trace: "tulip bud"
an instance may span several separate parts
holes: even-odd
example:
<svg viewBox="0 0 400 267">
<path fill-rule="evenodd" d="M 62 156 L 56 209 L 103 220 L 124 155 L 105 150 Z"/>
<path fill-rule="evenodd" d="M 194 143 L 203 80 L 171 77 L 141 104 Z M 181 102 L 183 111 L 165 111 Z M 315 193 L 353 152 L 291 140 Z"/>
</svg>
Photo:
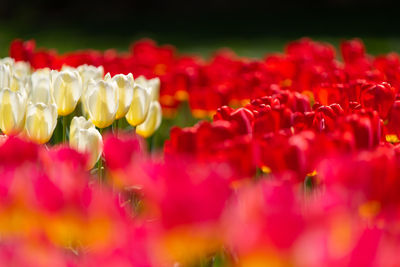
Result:
<svg viewBox="0 0 400 267">
<path fill-rule="evenodd" d="M 52 103 L 54 102 L 52 97 L 51 90 L 51 85 L 50 78 L 42 76 L 34 80 L 32 80 L 32 85 L 30 93 L 29 100 L 34 103 L 43 103 L 47 105 Z"/>
<path fill-rule="evenodd" d="M 85 92 L 85 96 L 86 106 L 89 116 L 91 120 L 96 126 L 100 128 L 104 128 L 112 124 L 115 118 L 116 113 L 118 108 L 118 90 L 114 87 L 112 83 L 101 80 L 101 81 L 96 82 L 92 80 L 88 85 L 87 91 Z"/>
<path fill-rule="evenodd" d="M 132 75 L 131 73 L 127 75 L 119 74 L 114 76 L 110 81 L 114 83 L 114 87 L 118 89 L 119 100 L 117 113 L 116 114 L 116 119 L 120 119 L 126 115 L 129 109 L 132 102 L 134 90 L 134 80 Z"/>
<path fill-rule="evenodd" d="M 73 112 L 81 96 L 82 92 L 82 84 L 81 79 L 77 71 L 70 71 L 66 70 L 58 73 L 54 74 L 53 87 L 53 95 L 55 102 L 57 106 L 57 110 L 59 115 L 64 116 L 69 114 Z"/>
<path fill-rule="evenodd" d="M 93 79 L 94 81 L 98 81 L 102 79 L 104 74 L 104 70 L 102 66 L 97 67 L 85 64 L 78 67 L 77 69 L 82 79 L 83 88 L 83 92 L 85 92 L 87 88 L 87 86 L 90 80 Z"/>
<path fill-rule="evenodd" d="M 152 135 L 159 127 L 161 123 L 162 117 L 162 112 L 161 107 L 158 101 L 154 101 L 150 103 L 149 111 L 145 120 L 145 121 L 136 127 L 136 133 L 140 135 L 145 138 L 146 138 Z"/>
<path fill-rule="evenodd" d="M 11 73 L 10 66 L 9 66 L 5 64 L 0 64 L 0 90 L 7 87 L 8 88 L 10 87 Z"/>
<path fill-rule="evenodd" d="M 158 77 L 151 79 L 147 80 L 144 76 L 139 76 L 135 81 L 135 83 L 141 85 L 142 87 L 149 88 L 150 93 L 151 97 L 151 101 L 158 101 L 159 99 L 160 84 L 160 80 Z"/>
<path fill-rule="evenodd" d="M 22 92 L 15 92 L 7 88 L 3 89 L 5 90 L 0 91 L 0 127 L 3 132 L 8 135 L 14 135 L 20 133 L 23 129 L 25 121 L 25 117 L 27 105 L 26 102 L 26 95 Z"/>
<path fill-rule="evenodd" d="M 134 93 L 132 102 L 127 114 L 125 115 L 127 122 L 133 126 L 135 126 L 141 124 L 145 120 L 148 113 L 149 108 L 150 104 L 150 96 L 149 91 L 145 88 L 137 84 L 134 89 Z"/>
<path fill-rule="evenodd" d="M 5 57 L 5 58 L 0 59 L 0 64 L 4 64 L 8 66 L 11 70 L 12 69 L 15 63 L 15 60 L 13 58 L 9 57 Z"/>
<path fill-rule="evenodd" d="M 71 122 L 70 131 L 70 146 L 80 152 L 89 154 L 89 160 L 87 165 L 87 169 L 91 169 L 99 159 L 102 152 L 103 146 L 102 136 L 91 121 L 87 120 L 83 117 L 74 117 Z"/>
<path fill-rule="evenodd" d="M 45 143 L 49 141 L 53 133 L 57 123 L 57 106 L 54 104 L 34 103 L 30 102 L 28 105 L 26 116 L 25 130 L 28 138 L 33 141 L 37 143 L 41 144 Z"/>
<path fill-rule="evenodd" d="M 104 70 L 102 66 L 97 67 L 85 64 L 80 66 L 77 69 L 81 77 L 82 81 L 82 90 L 81 101 L 82 111 L 85 116 L 89 115 L 88 114 L 86 106 L 85 93 L 87 89 L 88 85 L 91 80 L 98 81 L 102 80 L 104 74 Z"/>
<path fill-rule="evenodd" d="M 17 62 L 16 61 L 13 67 L 13 71 L 14 75 L 23 81 L 26 82 L 31 72 L 31 67 L 29 63 L 21 61 Z"/>
</svg>

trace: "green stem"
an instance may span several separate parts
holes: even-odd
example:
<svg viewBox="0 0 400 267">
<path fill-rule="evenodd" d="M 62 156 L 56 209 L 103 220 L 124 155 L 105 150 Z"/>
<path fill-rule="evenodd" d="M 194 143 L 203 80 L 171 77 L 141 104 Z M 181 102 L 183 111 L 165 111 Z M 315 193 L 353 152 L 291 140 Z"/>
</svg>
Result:
<svg viewBox="0 0 400 267">
<path fill-rule="evenodd" d="M 113 131 L 115 136 L 118 137 L 119 120 L 117 118 L 115 121 L 114 119 L 113 126 Z"/>
<path fill-rule="evenodd" d="M 102 184 L 103 180 L 103 160 L 101 155 L 100 157 L 97 164 L 98 169 L 99 183 Z M 103 130 L 103 128 L 99 128 L 99 131 L 102 136 Z"/>
<path fill-rule="evenodd" d="M 67 116 L 63 116 L 62 121 L 63 130 L 62 141 L 64 143 L 66 142 L 66 138 L 67 122 Z"/>
</svg>

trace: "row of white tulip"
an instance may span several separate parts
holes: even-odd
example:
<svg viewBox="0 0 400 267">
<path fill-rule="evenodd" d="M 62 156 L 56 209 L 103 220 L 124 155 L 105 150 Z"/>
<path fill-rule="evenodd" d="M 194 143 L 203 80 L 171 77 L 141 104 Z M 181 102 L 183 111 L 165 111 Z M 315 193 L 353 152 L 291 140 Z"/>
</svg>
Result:
<svg viewBox="0 0 400 267">
<path fill-rule="evenodd" d="M 102 128 L 110 126 L 114 121 L 125 117 L 129 124 L 136 127 L 136 133 L 146 138 L 150 136 L 160 127 L 162 117 L 160 105 L 158 101 L 160 85 L 160 80 L 156 78 L 148 80 L 142 76 L 134 79 L 132 74 L 125 75 L 119 74 L 113 77 L 108 73 L 104 76 L 104 68 L 86 65 L 82 65 L 77 68 L 63 67 L 61 71 L 42 69 L 32 72 L 28 63 L 22 62 L 15 62 L 10 58 L 0 59 L 0 128 L 5 135 L 22 135 L 35 142 L 42 144 L 48 142 L 52 136 L 57 124 L 57 116 L 66 116 L 72 113 L 80 102 L 83 117 L 74 117 L 71 123 L 70 134 L 70 145 L 81 151 L 93 150 L 97 152 L 91 156 L 91 166 L 95 163 L 101 152 L 101 135 L 95 127 Z"/>
</svg>

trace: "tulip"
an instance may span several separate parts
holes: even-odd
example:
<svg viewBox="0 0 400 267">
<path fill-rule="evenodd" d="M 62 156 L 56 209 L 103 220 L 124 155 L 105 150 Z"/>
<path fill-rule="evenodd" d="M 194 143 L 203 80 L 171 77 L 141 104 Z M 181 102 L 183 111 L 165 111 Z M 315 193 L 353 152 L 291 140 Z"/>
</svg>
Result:
<svg viewBox="0 0 400 267">
<path fill-rule="evenodd" d="M 44 78 L 42 78 L 37 81 L 34 84 L 31 89 L 30 94 L 29 100 L 34 103 L 41 103 L 48 104 L 53 103 L 53 99 L 51 93 L 51 86 L 50 79 Z"/>
<path fill-rule="evenodd" d="M 35 72 L 31 75 L 31 77 L 29 85 L 30 85 L 29 100 L 34 103 L 43 103 L 47 105 L 54 102 L 51 91 L 52 86 L 51 83 L 50 75 L 50 70 L 46 69 L 42 69 Z"/>
<path fill-rule="evenodd" d="M 85 95 L 88 85 L 91 80 L 98 81 L 102 80 L 104 74 L 104 70 L 102 66 L 96 67 L 89 65 L 84 64 L 84 65 L 79 66 L 77 69 L 81 77 L 82 81 L 82 87 L 83 85 L 82 92 L 81 100 L 82 106 L 82 110 L 83 114 L 88 115 L 86 104 Z"/>
<path fill-rule="evenodd" d="M 9 66 L 5 64 L 0 64 L 0 90 L 2 89 L 10 86 L 11 74 L 10 66 Z"/>
<path fill-rule="evenodd" d="M 112 124 L 115 118 L 116 113 L 118 108 L 118 90 L 114 87 L 112 83 L 101 80 L 101 81 L 96 82 L 92 80 L 88 85 L 87 92 L 86 90 L 85 97 L 86 105 L 89 116 L 92 122 L 99 128 L 104 128 Z"/>
<path fill-rule="evenodd" d="M 126 117 L 127 122 L 133 126 L 136 126 L 144 122 L 148 113 L 149 108 L 150 104 L 150 97 L 149 90 L 137 84 L 135 85 L 133 99 L 130 107 L 125 117 Z"/>
<path fill-rule="evenodd" d="M 83 87 L 83 91 L 86 91 L 88 83 L 92 79 L 96 81 L 100 80 L 102 79 L 104 74 L 104 70 L 102 66 L 96 67 L 88 65 L 85 64 L 78 67 L 77 69 L 82 79 Z"/>
<path fill-rule="evenodd" d="M 148 114 L 144 122 L 140 124 L 136 127 L 136 133 L 145 138 L 146 138 L 152 135 L 159 127 L 161 123 L 162 117 L 162 112 L 161 107 L 158 101 L 153 101 L 150 105 Z"/>
<path fill-rule="evenodd" d="M 23 129 L 25 121 L 26 107 L 27 106 L 26 101 L 26 95 L 22 92 L 15 92 L 7 88 L 3 89 L 5 90 L 0 91 L 0 128 L 5 134 L 10 135 L 14 135 L 20 133 Z"/>
<path fill-rule="evenodd" d="M 54 74 L 53 87 L 53 96 L 57 107 L 58 115 L 65 116 L 73 112 L 82 93 L 82 84 L 81 79 L 77 71 L 71 71 L 65 70 L 58 73 Z"/>
<path fill-rule="evenodd" d="M 45 143 L 49 141 L 53 133 L 57 123 L 57 106 L 54 104 L 34 103 L 30 102 L 28 105 L 26 116 L 25 130 L 28 138 L 37 143 L 41 144 Z"/>
<path fill-rule="evenodd" d="M 22 79 L 15 75 L 14 74 L 11 78 L 10 83 L 10 87 L 9 87 L 12 91 L 17 92 L 22 92 L 26 95 L 27 95 L 26 88 L 26 86 L 24 86 L 24 83 Z"/>
<path fill-rule="evenodd" d="M 139 76 L 134 82 L 146 88 L 148 88 L 150 89 L 151 101 L 158 101 L 159 97 L 160 89 L 160 80 L 158 77 L 147 80 L 144 76 Z"/>
<path fill-rule="evenodd" d="M 29 63 L 21 61 L 17 62 L 16 61 L 13 67 L 13 73 L 20 79 L 24 81 L 29 77 L 31 71 L 31 67 Z"/>
<path fill-rule="evenodd" d="M 107 80 L 111 81 L 118 90 L 119 99 L 118 108 L 115 119 L 119 119 L 125 116 L 127 113 L 129 109 L 132 102 L 134 91 L 134 81 L 133 76 L 131 73 L 127 75 L 120 74 L 116 75 L 111 79 L 111 77 L 108 73 L 105 78 L 105 80 Z"/>
<path fill-rule="evenodd" d="M 14 66 L 15 62 L 16 61 L 12 58 L 10 57 L 6 57 L 1 59 L 0 60 L 0 64 L 2 64 L 7 65 L 10 69 Z"/>
<path fill-rule="evenodd" d="M 87 153 L 89 156 L 89 160 L 87 164 L 87 169 L 93 168 L 95 164 L 99 159 L 102 152 L 103 146 L 102 136 L 91 121 L 87 120 L 83 117 L 74 117 L 71 122 L 70 131 L 70 137 L 69 142 L 71 147 L 82 153 Z"/>
</svg>

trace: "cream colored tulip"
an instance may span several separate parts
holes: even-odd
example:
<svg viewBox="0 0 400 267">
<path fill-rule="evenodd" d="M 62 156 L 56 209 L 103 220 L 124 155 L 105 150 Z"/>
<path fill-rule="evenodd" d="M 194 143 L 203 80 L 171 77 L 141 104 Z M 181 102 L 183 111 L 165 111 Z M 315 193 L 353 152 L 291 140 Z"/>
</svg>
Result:
<svg viewBox="0 0 400 267">
<path fill-rule="evenodd" d="M 86 106 L 89 116 L 94 125 L 100 128 L 104 128 L 112 124 L 115 119 L 115 116 L 118 109 L 118 91 L 111 82 L 107 82 L 102 80 L 97 82 L 92 80 L 88 85 L 87 91 L 85 92 L 85 96 Z"/>
<path fill-rule="evenodd" d="M 53 96 L 52 98 L 51 87 L 52 89 L 50 78 L 45 76 L 41 76 L 39 77 L 35 77 L 32 81 L 32 86 L 30 90 L 29 100 L 34 103 L 43 103 L 47 105 L 50 104 L 54 103 Z"/>
<path fill-rule="evenodd" d="M 77 69 L 81 77 L 83 86 L 83 91 L 86 91 L 88 84 L 92 78 L 94 81 L 98 81 L 102 79 L 104 75 L 104 70 L 102 66 L 97 67 L 85 64 L 78 67 Z"/>
<path fill-rule="evenodd" d="M 58 114 L 62 116 L 66 116 L 74 111 L 82 93 L 82 83 L 81 78 L 78 72 L 74 71 L 65 70 L 60 72 L 53 74 L 53 96 L 55 103 L 57 107 Z"/>
<path fill-rule="evenodd" d="M 145 138 L 146 138 L 152 135 L 159 127 L 161 123 L 162 119 L 162 110 L 160 105 L 158 101 L 152 101 L 150 105 L 149 111 L 145 120 L 145 121 L 136 127 L 136 133 L 140 135 Z"/>
<path fill-rule="evenodd" d="M 91 121 L 87 120 L 83 117 L 74 117 L 71 122 L 70 131 L 70 137 L 69 142 L 71 147 L 82 153 L 87 153 L 89 156 L 89 160 L 87 165 L 87 169 L 93 168 L 96 163 L 99 159 L 102 153 L 103 145 L 102 136 Z"/>
<path fill-rule="evenodd" d="M 139 77 L 135 79 L 135 83 L 140 85 L 145 88 L 148 88 L 150 95 L 151 101 L 157 101 L 159 100 L 160 84 L 160 80 L 158 77 L 147 80 L 144 76 L 139 76 Z"/>
<path fill-rule="evenodd" d="M 21 61 L 17 61 L 19 62 L 15 62 L 13 68 L 13 74 L 21 80 L 25 82 L 26 82 L 30 75 L 31 71 L 31 67 L 29 63 Z"/>
<path fill-rule="evenodd" d="M 10 81 L 10 89 L 15 92 L 23 92 L 26 96 L 27 94 L 26 87 L 24 86 L 24 82 L 18 76 L 14 75 L 13 75 Z"/>
<path fill-rule="evenodd" d="M 11 77 L 11 70 L 9 65 L 4 64 L 0 64 L 0 90 L 5 88 L 9 88 L 10 87 Z"/>
<path fill-rule="evenodd" d="M 83 90 L 82 91 L 81 101 L 82 113 L 86 116 L 88 116 L 88 112 L 87 110 L 85 97 L 87 88 L 89 83 L 91 80 L 98 81 L 102 80 L 104 75 L 104 70 L 102 66 L 97 67 L 85 64 L 80 66 L 77 69 L 81 77 L 82 81 Z"/>
<path fill-rule="evenodd" d="M 6 57 L 1 59 L 0 60 L 0 64 L 4 64 L 9 66 L 11 68 L 14 66 L 15 62 L 16 61 L 12 58 L 10 57 Z"/>
<path fill-rule="evenodd" d="M 15 92 L 5 87 L 0 93 L 0 130 L 7 135 L 15 135 L 20 133 L 23 129 L 25 121 L 25 117 L 27 106 L 25 93 L 21 92 Z"/>
<path fill-rule="evenodd" d="M 149 109 L 150 103 L 150 97 L 149 90 L 145 88 L 140 85 L 136 84 L 134 91 L 133 99 L 130 107 L 125 117 L 129 124 L 133 126 L 136 126 L 142 123 L 146 118 Z"/>
<path fill-rule="evenodd" d="M 120 119 L 126 115 L 129 109 L 132 102 L 134 91 L 134 80 L 132 75 L 131 73 L 127 75 L 119 74 L 114 76 L 111 80 L 112 83 L 114 83 L 114 87 L 117 88 L 119 97 L 119 101 L 118 108 L 116 115 L 116 119 Z"/>
<path fill-rule="evenodd" d="M 27 137 L 31 140 L 37 143 L 41 144 L 45 143 L 49 141 L 53 133 L 57 123 L 57 106 L 54 104 L 34 103 L 30 102 L 27 109 L 26 118 L 25 129 Z"/>
</svg>

